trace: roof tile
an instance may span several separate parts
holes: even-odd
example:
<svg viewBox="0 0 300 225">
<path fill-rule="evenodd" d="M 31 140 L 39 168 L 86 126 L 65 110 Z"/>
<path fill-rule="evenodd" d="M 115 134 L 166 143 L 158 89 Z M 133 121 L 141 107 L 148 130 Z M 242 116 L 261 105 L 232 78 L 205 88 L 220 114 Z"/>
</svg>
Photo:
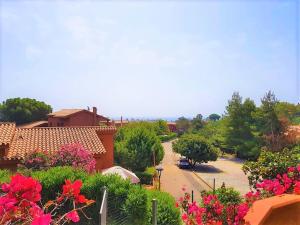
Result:
<svg viewBox="0 0 300 225">
<path fill-rule="evenodd" d="M 0 146 L 1 144 L 5 144 L 5 145 L 10 143 L 13 137 L 15 129 L 16 129 L 16 125 L 15 123 L 5 122 L 0 122 Z"/>
</svg>

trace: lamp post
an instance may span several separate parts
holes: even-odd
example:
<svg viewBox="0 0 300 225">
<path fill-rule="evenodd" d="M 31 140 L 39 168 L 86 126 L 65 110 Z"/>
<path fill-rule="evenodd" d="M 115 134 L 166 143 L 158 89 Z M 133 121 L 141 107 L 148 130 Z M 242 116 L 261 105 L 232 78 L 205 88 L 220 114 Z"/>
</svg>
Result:
<svg viewBox="0 0 300 225">
<path fill-rule="evenodd" d="M 157 166 L 156 165 L 156 170 L 158 174 L 159 180 L 159 189 L 160 191 L 161 181 L 160 181 L 162 170 L 163 172 L 163 168 L 161 164 Z"/>
</svg>

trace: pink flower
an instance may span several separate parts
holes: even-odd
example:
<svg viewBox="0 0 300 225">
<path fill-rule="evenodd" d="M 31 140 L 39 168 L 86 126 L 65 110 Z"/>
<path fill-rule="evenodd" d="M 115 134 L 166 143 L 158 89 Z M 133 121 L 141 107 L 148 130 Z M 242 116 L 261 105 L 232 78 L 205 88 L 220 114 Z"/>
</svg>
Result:
<svg viewBox="0 0 300 225">
<path fill-rule="evenodd" d="M 78 214 L 77 211 L 73 211 L 69 212 L 66 216 L 67 218 L 73 222 L 79 222 L 80 219 Z"/>
<path fill-rule="evenodd" d="M 36 218 L 32 221 L 31 225 L 50 225 L 51 220 L 52 222 L 51 215 L 49 214 L 44 214 L 46 215 L 41 215 L 41 216 Z"/>
</svg>

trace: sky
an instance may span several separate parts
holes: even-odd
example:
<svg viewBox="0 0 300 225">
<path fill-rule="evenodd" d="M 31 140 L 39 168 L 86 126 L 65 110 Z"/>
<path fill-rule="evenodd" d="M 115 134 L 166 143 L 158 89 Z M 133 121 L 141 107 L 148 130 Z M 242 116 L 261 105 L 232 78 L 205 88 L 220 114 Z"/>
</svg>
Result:
<svg viewBox="0 0 300 225">
<path fill-rule="evenodd" d="M 279 100 L 295 103 L 299 102 L 299 49 L 299 35 L 296 0 L 276 1 L 231 1 L 227 0 L 201 1 L 66 1 L 0 1 L 0 101 L 14 97 L 28 97 L 44 101 L 56 110 L 64 108 L 84 108 L 96 106 L 99 113 L 111 117 L 137 117 L 160 118 L 185 116 L 192 117 L 199 113 L 206 116 L 212 113 L 223 114 L 228 101 L 234 91 L 238 91 L 244 98 L 249 97 L 259 105 L 261 97 L 269 90 L 273 90 Z"/>
</svg>

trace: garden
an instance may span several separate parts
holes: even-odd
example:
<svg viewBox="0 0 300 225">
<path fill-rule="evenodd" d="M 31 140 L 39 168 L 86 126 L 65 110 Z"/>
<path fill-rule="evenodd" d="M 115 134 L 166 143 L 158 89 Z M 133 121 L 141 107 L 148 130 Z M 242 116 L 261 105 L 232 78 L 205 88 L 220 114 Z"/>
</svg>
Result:
<svg viewBox="0 0 300 225">
<path fill-rule="evenodd" d="M 34 225 L 41 224 L 45 225 L 52 224 L 65 224 L 70 222 L 81 224 L 99 224 L 99 211 L 103 193 L 103 187 L 107 188 L 109 195 L 108 210 L 115 209 L 112 213 L 108 213 L 110 217 L 110 221 L 114 222 L 114 218 L 122 217 L 126 219 L 126 224 L 146 225 L 151 224 L 152 216 L 151 202 L 154 197 L 158 202 L 158 224 L 175 225 L 180 224 L 180 211 L 174 207 L 176 200 L 167 193 L 161 192 L 154 190 L 147 190 L 139 185 L 134 185 L 129 182 L 116 175 L 105 176 L 95 172 L 93 159 L 89 152 L 82 146 L 78 144 L 69 144 L 61 147 L 59 154 L 49 155 L 41 151 L 36 151 L 26 156 L 19 167 L 17 172 L 13 173 L 6 170 L 0 170 L 0 182 L 1 186 L 0 195 L 0 224 L 17 224 Z"/>
</svg>

